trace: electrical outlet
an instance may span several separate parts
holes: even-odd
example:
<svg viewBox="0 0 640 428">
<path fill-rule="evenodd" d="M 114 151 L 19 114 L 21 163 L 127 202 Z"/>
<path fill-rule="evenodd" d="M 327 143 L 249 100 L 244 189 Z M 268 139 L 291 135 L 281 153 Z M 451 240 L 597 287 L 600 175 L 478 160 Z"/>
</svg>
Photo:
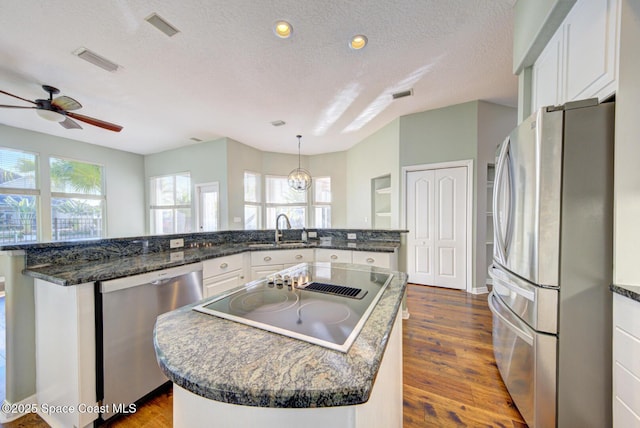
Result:
<svg viewBox="0 0 640 428">
<path fill-rule="evenodd" d="M 347 233 L 347 239 L 352 240 L 353 240 L 357 239 L 356 234 L 357 233 Z"/>
<path fill-rule="evenodd" d="M 170 255 L 170 260 L 171 262 L 178 261 L 183 261 L 184 259 L 184 252 L 182 251 L 179 251 L 175 252 L 171 252 Z"/>
<path fill-rule="evenodd" d="M 313 231 L 309 231 L 311 232 L 308 232 L 308 237 L 311 238 L 317 238 L 317 232 Z"/>
<path fill-rule="evenodd" d="M 170 248 L 172 249 L 176 248 L 180 248 L 184 247 L 184 239 L 180 238 L 178 239 L 171 239 L 170 242 Z"/>
</svg>

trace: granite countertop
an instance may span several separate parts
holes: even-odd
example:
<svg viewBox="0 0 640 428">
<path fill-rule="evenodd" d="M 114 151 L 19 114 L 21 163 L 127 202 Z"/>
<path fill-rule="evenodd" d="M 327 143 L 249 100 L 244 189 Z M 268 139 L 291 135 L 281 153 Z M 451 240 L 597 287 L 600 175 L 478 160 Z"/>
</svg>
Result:
<svg viewBox="0 0 640 428">
<path fill-rule="evenodd" d="M 368 400 L 406 287 L 407 277 L 404 273 L 394 272 L 394 276 L 348 352 L 344 353 L 191 310 L 195 304 L 159 316 L 154 330 L 154 343 L 159 364 L 162 370 L 171 381 L 195 394 L 212 400 L 239 405 L 284 408 L 328 407 L 361 404 Z M 366 266 L 367 270 L 383 272 L 388 270 Z M 344 266 L 362 269 L 366 267 L 348 264 Z"/>
<path fill-rule="evenodd" d="M 640 286 L 626 285 L 611 285 L 610 290 L 617 294 L 618 294 L 636 301 L 640 302 Z"/>
<path fill-rule="evenodd" d="M 287 246 L 251 247 L 255 242 L 236 243 L 190 248 L 181 248 L 174 251 L 165 251 L 133 256 L 108 258 L 95 261 L 64 264 L 50 264 L 34 266 L 29 266 L 22 272 L 28 276 L 44 280 L 59 285 L 66 286 L 125 277 L 202 261 L 209 259 L 251 251 L 283 250 L 301 248 L 317 248 L 340 249 L 377 252 L 393 252 L 400 246 L 400 242 L 382 241 L 351 241 L 335 239 L 327 242 L 313 241 L 293 247 Z M 179 257 L 175 257 L 176 253 L 181 253 Z"/>
</svg>

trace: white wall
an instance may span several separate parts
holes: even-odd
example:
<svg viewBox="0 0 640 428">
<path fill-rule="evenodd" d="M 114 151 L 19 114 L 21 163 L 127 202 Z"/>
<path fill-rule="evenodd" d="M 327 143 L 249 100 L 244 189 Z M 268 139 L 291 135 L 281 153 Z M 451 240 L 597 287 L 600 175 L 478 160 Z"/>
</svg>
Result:
<svg viewBox="0 0 640 428">
<path fill-rule="evenodd" d="M 70 139 L 58 137 L 22 129 L 0 125 L 0 146 L 33 152 L 39 155 L 42 170 L 48 171 L 49 156 L 60 157 L 104 165 L 107 199 L 107 216 L 106 237 L 121 237 L 142 235 L 146 232 L 144 203 L 145 193 L 144 160 L 143 156 L 123 151 L 115 150 Z M 51 225 L 50 198 L 50 187 L 48 174 L 43 173 L 41 179 L 41 200 L 42 228 L 49 233 Z M 43 236 L 43 240 L 49 240 L 51 236 Z"/>
<path fill-rule="evenodd" d="M 346 195 L 347 219 L 346 224 L 351 228 L 371 228 L 372 221 L 371 216 L 371 179 L 389 174 L 391 175 L 392 198 L 391 203 L 391 228 L 399 228 L 399 200 L 400 184 L 399 173 L 400 169 L 399 156 L 399 133 L 400 119 L 396 119 L 347 151 L 346 164 Z"/>
</svg>

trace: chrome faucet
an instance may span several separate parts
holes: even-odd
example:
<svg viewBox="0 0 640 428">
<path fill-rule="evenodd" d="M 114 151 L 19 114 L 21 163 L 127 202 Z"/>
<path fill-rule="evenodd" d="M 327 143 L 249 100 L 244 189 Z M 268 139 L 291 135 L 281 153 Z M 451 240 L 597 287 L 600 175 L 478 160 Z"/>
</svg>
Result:
<svg viewBox="0 0 640 428">
<path fill-rule="evenodd" d="M 281 238 L 282 238 L 282 232 L 279 227 L 279 222 L 281 217 L 284 217 L 286 221 L 286 227 L 287 229 L 291 229 L 291 225 L 289 220 L 286 214 L 282 213 L 276 217 L 275 234 L 275 244 L 279 243 Z"/>
</svg>

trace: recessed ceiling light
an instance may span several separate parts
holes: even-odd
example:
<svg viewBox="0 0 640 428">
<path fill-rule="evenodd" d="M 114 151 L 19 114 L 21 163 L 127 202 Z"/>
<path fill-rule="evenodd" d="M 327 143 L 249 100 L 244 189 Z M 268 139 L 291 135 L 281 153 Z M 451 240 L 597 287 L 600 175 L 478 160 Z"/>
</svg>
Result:
<svg viewBox="0 0 640 428">
<path fill-rule="evenodd" d="M 270 123 L 272 124 L 272 125 L 276 127 L 285 125 L 285 122 L 281 120 L 277 120 Z"/>
<path fill-rule="evenodd" d="M 196 137 L 192 137 L 189 139 L 195 142 L 202 142 L 203 140 Z"/>
<path fill-rule="evenodd" d="M 363 35 L 355 35 L 351 40 L 349 44 L 350 47 L 355 50 L 359 50 L 365 47 L 368 41 L 367 37 Z"/>
<path fill-rule="evenodd" d="M 274 32 L 278 37 L 283 38 L 287 38 L 291 35 L 293 30 L 291 24 L 285 21 L 278 21 L 274 26 Z"/>
</svg>

